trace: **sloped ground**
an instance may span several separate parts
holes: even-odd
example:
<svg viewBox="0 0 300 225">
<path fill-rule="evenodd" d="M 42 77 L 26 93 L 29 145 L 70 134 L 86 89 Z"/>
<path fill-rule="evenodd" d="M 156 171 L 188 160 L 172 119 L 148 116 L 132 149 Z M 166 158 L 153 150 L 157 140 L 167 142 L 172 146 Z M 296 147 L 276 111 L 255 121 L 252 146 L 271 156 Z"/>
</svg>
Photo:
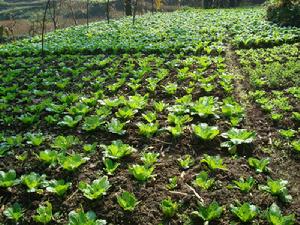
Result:
<svg viewBox="0 0 300 225">
<path fill-rule="evenodd" d="M 82 208 L 86 212 L 93 209 L 99 219 L 104 219 L 113 224 L 204 224 L 202 220 L 192 215 L 200 203 L 207 205 L 215 200 L 223 209 L 222 215 L 209 224 L 228 224 L 241 221 L 231 211 L 231 204 L 236 205 L 247 202 L 258 207 L 259 211 L 252 221 L 256 224 L 269 224 L 263 212 L 275 202 L 285 215 L 294 214 L 296 225 L 300 217 L 299 180 L 299 156 L 293 144 L 299 139 L 299 122 L 294 117 L 295 112 L 299 112 L 299 87 L 297 83 L 297 71 L 289 69 L 285 63 L 299 63 L 299 29 L 277 27 L 263 21 L 261 9 L 236 9 L 232 10 L 193 10 L 164 14 L 149 15 L 139 18 L 135 26 L 131 25 L 129 19 L 114 21 L 111 25 L 97 23 L 88 28 L 82 26 L 59 31 L 48 35 L 46 46 L 47 55 L 43 58 L 39 55 L 41 50 L 38 37 L 13 44 L 1 46 L 1 120 L 1 155 L 0 170 L 6 172 L 10 169 L 16 170 L 16 182 L 10 187 L 0 187 L 2 205 L 0 219 L 6 225 L 11 221 L 2 213 L 14 203 L 19 202 L 24 210 L 21 224 L 35 224 L 34 216 L 38 207 L 48 200 L 52 205 L 53 217 L 50 224 L 67 224 L 69 212 Z M 141 157 L 143 152 L 159 153 L 158 161 L 145 167 L 154 169 L 151 177 L 143 182 L 137 180 L 128 169 L 134 164 L 145 165 Z M 105 195 L 94 199 L 88 199 L 79 187 L 80 180 L 89 183 L 107 175 L 110 185 Z M 288 180 L 287 190 L 293 199 L 290 203 L 284 201 L 284 196 L 273 196 L 261 188 L 270 178 Z M 269 78 L 275 70 L 287 70 L 285 87 L 274 95 L 280 99 L 265 107 L 275 97 L 266 98 L 273 88 L 266 86 L 270 83 L 281 86 L 282 79 Z M 139 202 L 133 212 L 124 211 L 117 202 L 117 197 L 125 191 L 133 193 Z M 234 128 L 239 132 L 249 131 L 245 137 L 237 137 L 243 144 L 236 144 L 236 151 L 234 155 L 220 144 L 233 139 L 223 134 Z M 164 216 L 160 203 L 169 197 L 180 206 L 172 218 Z M 249 192 L 244 193 L 233 187 L 233 181 L 242 178 L 254 178 L 255 183 Z M 51 182 L 61 179 L 72 184 L 61 197 L 50 191 Z M 250 157 L 271 160 L 264 171 L 259 173 L 247 163 Z M 122 149 L 129 146 L 115 146 L 115 152 L 111 152 L 106 148 L 116 140 L 120 140 L 137 150 L 122 157 Z M 26 175 L 35 172 L 35 178 L 45 173 L 46 179 L 32 187 L 26 184 Z M 196 177 L 202 172 L 207 173 L 213 184 L 206 190 L 207 181 L 195 183 Z M 108 174 L 103 158 L 120 164 L 112 174 Z M 260 73 L 259 64 L 265 68 L 276 61 L 280 62 L 282 67 Z M 179 160 L 183 161 L 189 154 L 193 162 L 187 166 L 181 167 Z M 270 115 L 275 113 L 283 115 L 282 119 L 274 122 Z M 169 180 L 175 177 L 178 181 L 171 189 Z M 209 161 L 209 156 L 220 156 L 221 160 Z M 277 102 L 288 102 L 290 107 L 282 106 Z M 285 133 L 293 133 L 289 138 Z M 214 163 L 220 167 L 213 168 Z"/>
</svg>

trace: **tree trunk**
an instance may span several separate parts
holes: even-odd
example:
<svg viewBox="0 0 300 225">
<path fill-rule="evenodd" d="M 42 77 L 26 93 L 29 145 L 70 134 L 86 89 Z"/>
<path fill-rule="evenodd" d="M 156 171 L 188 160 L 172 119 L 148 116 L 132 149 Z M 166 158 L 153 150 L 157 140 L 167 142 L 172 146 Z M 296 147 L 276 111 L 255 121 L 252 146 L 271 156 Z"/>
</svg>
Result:
<svg viewBox="0 0 300 225">
<path fill-rule="evenodd" d="M 72 17 L 73 20 L 75 25 L 79 24 L 77 22 L 77 21 L 74 11 L 73 6 L 71 0 L 69 0 L 69 6 L 71 11 Z"/>
<path fill-rule="evenodd" d="M 110 20 L 109 7 L 109 0 L 107 0 L 106 11 L 107 21 L 109 24 Z"/>
<path fill-rule="evenodd" d="M 87 0 L 86 5 L 86 15 L 87 29 L 89 26 L 89 0 Z"/>
<path fill-rule="evenodd" d="M 48 0 L 46 5 L 45 7 L 43 19 L 42 30 L 42 53 L 41 51 L 42 55 L 43 57 L 44 55 L 44 39 L 45 27 L 46 17 L 47 11 L 50 5 L 50 1 L 52 0 Z"/>
<path fill-rule="evenodd" d="M 128 16 L 132 16 L 132 0 L 124 0 L 125 6 L 125 15 Z"/>
<path fill-rule="evenodd" d="M 137 11 L 137 6 L 138 0 L 134 0 L 133 7 L 133 24 L 135 24 L 136 13 Z"/>
</svg>

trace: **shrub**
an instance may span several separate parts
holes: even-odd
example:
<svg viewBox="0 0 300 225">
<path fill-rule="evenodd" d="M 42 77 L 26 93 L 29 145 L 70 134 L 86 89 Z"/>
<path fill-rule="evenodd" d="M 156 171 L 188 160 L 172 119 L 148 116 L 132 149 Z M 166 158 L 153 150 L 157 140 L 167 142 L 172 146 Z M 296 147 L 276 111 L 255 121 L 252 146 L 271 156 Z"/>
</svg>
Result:
<svg viewBox="0 0 300 225">
<path fill-rule="evenodd" d="M 296 26 L 300 27 L 300 5 L 299 1 L 285 0 L 276 0 L 278 1 L 273 1 L 268 4 L 267 5 L 267 16 L 266 14 L 267 20 L 268 20 L 283 26 Z"/>
</svg>

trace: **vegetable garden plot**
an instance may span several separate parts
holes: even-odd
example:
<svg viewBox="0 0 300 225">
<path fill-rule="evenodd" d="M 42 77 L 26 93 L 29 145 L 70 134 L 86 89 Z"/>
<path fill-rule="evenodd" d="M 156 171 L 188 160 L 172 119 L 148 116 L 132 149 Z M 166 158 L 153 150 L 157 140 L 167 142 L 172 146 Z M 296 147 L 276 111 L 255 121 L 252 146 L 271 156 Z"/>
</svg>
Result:
<svg viewBox="0 0 300 225">
<path fill-rule="evenodd" d="M 4 206 L 0 218 L 6 225 L 13 221 L 19 221 L 23 224 L 45 223 L 54 224 L 161 224 L 201 224 L 208 220 L 212 224 L 226 224 L 252 221 L 261 224 L 293 223 L 297 220 L 298 191 L 292 177 L 278 171 L 278 159 L 265 153 L 260 133 L 255 134 L 256 124 L 249 124 L 249 106 L 240 103 L 235 92 L 235 75 L 228 69 L 228 59 L 223 55 L 226 43 L 231 42 L 229 30 L 221 22 L 225 18 L 235 14 L 228 10 L 220 10 L 218 16 L 212 16 L 215 10 L 202 11 L 190 10 L 168 14 L 140 17 L 140 24 L 129 33 L 115 33 L 119 40 L 134 38 L 142 42 L 117 42 L 116 50 L 119 54 L 107 54 L 107 47 L 111 41 L 104 35 L 101 43 L 96 34 L 107 28 L 106 24 L 95 24 L 90 28 L 91 36 L 82 36 L 86 31 L 82 26 L 52 33 L 48 37 L 61 43 L 47 50 L 57 53 L 65 50 L 66 42 L 60 41 L 62 35 L 76 41 L 67 52 L 95 53 L 101 48 L 106 54 L 67 54 L 49 55 L 44 58 L 16 56 L 15 51 L 21 51 L 17 55 L 32 52 L 34 44 L 25 41 L 15 45 L 7 45 L 2 48 L 1 69 L 1 114 L 0 157 L 0 184 L 1 202 Z M 298 44 L 291 47 L 282 47 L 282 53 L 290 52 L 288 60 L 298 62 Z M 112 29 L 130 27 L 125 19 L 115 22 Z M 163 30 L 162 39 L 144 39 Z M 186 22 L 179 26 L 187 16 L 193 18 L 191 30 Z M 154 30 L 144 28 L 142 23 L 153 23 Z M 247 14 L 245 10 L 233 10 L 239 14 Z M 251 15 L 260 12 L 255 10 L 247 12 Z M 165 29 L 173 20 L 171 30 Z M 143 29 L 133 33 L 140 25 Z M 195 23 L 204 20 L 200 27 Z M 166 27 L 159 28 L 164 20 Z M 216 29 L 211 28 L 211 23 L 216 24 Z M 289 29 L 288 33 L 294 33 L 293 29 Z M 218 38 L 210 39 L 211 34 Z M 282 165 L 280 170 L 287 172 Z M 277 58 L 277 53 L 270 56 Z M 250 51 L 240 53 L 247 55 Z"/>
</svg>

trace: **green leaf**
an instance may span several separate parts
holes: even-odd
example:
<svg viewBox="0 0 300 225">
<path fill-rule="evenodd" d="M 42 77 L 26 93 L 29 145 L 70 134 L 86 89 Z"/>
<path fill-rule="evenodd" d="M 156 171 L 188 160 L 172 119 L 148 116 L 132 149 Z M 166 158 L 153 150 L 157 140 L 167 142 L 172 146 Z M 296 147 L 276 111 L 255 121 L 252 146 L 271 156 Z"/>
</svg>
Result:
<svg viewBox="0 0 300 225">
<path fill-rule="evenodd" d="M 80 181 L 78 189 L 82 191 L 85 197 L 91 200 L 97 199 L 101 197 L 106 194 L 106 192 L 110 187 L 111 186 L 108 180 L 108 178 L 107 176 L 103 176 L 98 179 L 94 180 L 91 184 L 85 183 L 87 182 Z"/>
<path fill-rule="evenodd" d="M 295 219 L 295 215 L 293 214 L 285 216 L 283 216 L 280 209 L 277 205 L 276 203 L 273 203 L 268 210 L 267 213 L 266 212 L 268 222 L 273 225 L 292 225 L 296 222 Z"/>
<path fill-rule="evenodd" d="M 208 124 L 204 123 L 200 123 L 198 126 L 194 125 L 192 126 L 193 128 L 194 133 L 200 138 L 205 141 L 214 139 L 220 132 L 216 126 L 209 126 Z"/>
<path fill-rule="evenodd" d="M 268 166 L 267 168 L 268 164 L 269 166 L 270 160 L 269 158 L 265 158 L 260 160 L 256 158 L 251 157 L 248 159 L 248 163 L 251 167 L 255 168 L 256 172 L 259 173 L 268 172 Z"/>
<path fill-rule="evenodd" d="M 288 183 L 288 181 L 279 179 L 280 180 L 273 180 L 269 178 L 267 182 L 267 185 L 261 185 L 260 184 L 259 189 L 267 192 L 275 196 L 278 196 L 280 200 L 281 200 L 284 202 L 291 202 L 292 200 L 292 196 L 288 194 L 288 190 L 286 186 Z"/>
<path fill-rule="evenodd" d="M 59 163 L 62 167 L 64 169 L 69 171 L 73 171 L 79 167 L 87 161 L 90 159 L 87 157 L 83 157 L 79 154 L 73 154 L 71 155 L 66 156 L 64 155 L 60 155 L 58 159 Z"/>
<path fill-rule="evenodd" d="M 214 201 L 207 206 L 201 205 L 200 205 L 197 211 L 192 212 L 192 214 L 197 216 L 201 218 L 202 220 L 207 221 L 211 221 L 220 218 L 221 215 L 223 211 L 223 207 L 219 206 L 219 204 L 215 201 Z"/>
<path fill-rule="evenodd" d="M 100 117 L 96 115 L 91 115 L 93 116 L 86 117 L 82 127 L 83 130 L 88 131 L 93 131 L 100 127 L 101 125 L 105 123 L 105 122 L 102 117 Z"/>
<path fill-rule="evenodd" d="M 129 167 L 129 171 L 138 181 L 142 181 L 142 182 L 146 181 L 152 177 L 153 176 L 152 173 L 154 169 L 154 167 L 148 167 L 144 165 L 139 165 L 135 164 L 137 165 L 131 165 L 133 166 Z"/>
<path fill-rule="evenodd" d="M 52 205 L 51 203 L 47 201 L 40 205 L 39 204 L 39 208 L 37 210 L 37 214 L 33 216 L 34 221 L 39 222 L 45 224 L 49 223 L 52 219 Z"/>
<path fill-rule="evenodd" d="M 245 203 L 242 205 L 236 206 L 236 207 L 232 205 L 230 207 L 231 212 L 236 216 L 243 222 L 249 222 L 253 220 L 257 215 L 258 213 L 258 208 L 254 205 L 250 205 L 249 203 Z"/>
<path fill-rule="evenodd" d="M 110 133 L 112 133 L 120 135 L 124 135 L 126 133 L 126 129 L 125 131 L 124 129 L 126 123 L 123 123 L 118 120 L 119 119 L 113 118 L 112 118 L 110 123 L 107 124 L 107 127 Z"/>
<path fill-rule="evenodd" d="M 160 206 L 162 211 L 164 215 L 165 216 L 169 218 L 174 216 L 178 210 L 179 206 L 177 202 L 173 202 L 170 198 L 166 198 L 168 199 L 164 199 L 161 203 Z"/>
<path fill-rule="evenodd" d="M 204 158 L 199 162 L 204 163 L 206 163 L 209 168 L 213 171 L 214 171 L 218 169 L 223 170 L 227 170 L 226 166 L 224 165 L 223 164 L 223 160 L 219 155 L 215 156 L 211 156 L 206 154 L 204 154 Z"/>
<path fill-rule="evenodd" d="M 71 183 L 67 182 L 66 184 L 64 180 L 51 180 L 51 182 L 50 180 L 46 189 L 49 192 L 57 194 L 59 196 L 63 196 L 67 190 L 71 187 Z"/>
<path fill-rule="evenodd" d="M 12 169 L 7 172 L 1 171 L 0 172 L 0 187 L 8 188 L 9 187 L 19 184 L 20 180 L 16 178 L 16 171 Z"/>
<path fill-rule="evenodd" d="M 104 157 L 103 162 L 105 166 L 104 170 L 106 171 L 108 175 L 112 175 L 116 170 L 119 167 L 120 163 L 118 163 L 109 158 L 105 158 Z"/>
<path fill-rule="evenodd" d="M 138 202 L 136 198 L 133 194 L 126 191 L 121 194 L 122 195 L 117 196 L 117 201 L 120 206 L 126 211 L 133 211 L 139 202 Z"/>
<path fill-rule="evenodd" d="M 105 157 L 106 157 L 119 160 L 120 159 L 131 154 L 137 150 L 127 144 L 125 144 L 120 140 L 115 140 L 117 141 L 112 141 L 112 144 L 107 146 L 105 145 L 99 145 L 104 149 L 104 153 Z"/>
<path fill-rule="evenodd" d="M 202 188 L 206 190 L 210 188 L 214 183 L 215 180 L 213 179 L 209 179 L 208 173 L 205 171 L 203 171 L 199 173 L 196 177 L 196 178 L 193 183 L 196 186 Z"/>
<path fill-rule="evenodd" d="M 10 207 L 9 207 L 3 211 L 3 213 L 8 219 L 13 220 L 16 222 L 17 222 L 22 218 L 24 213 L 23 214 L 23 210 L 20 204 L 19 203 L 15 203 Z"/>
<path fill-rule="evenodd" d="M 82 210 L 84 209 L 78 209 L 80 210 L 72 211 L 69 214 L 69 220 L 67 225 L 105 225 L 108 223 L 104 220 L 96 220 L 96 215 L 93 211 L 89 211 L 86 213 Z"/>
</svg>

